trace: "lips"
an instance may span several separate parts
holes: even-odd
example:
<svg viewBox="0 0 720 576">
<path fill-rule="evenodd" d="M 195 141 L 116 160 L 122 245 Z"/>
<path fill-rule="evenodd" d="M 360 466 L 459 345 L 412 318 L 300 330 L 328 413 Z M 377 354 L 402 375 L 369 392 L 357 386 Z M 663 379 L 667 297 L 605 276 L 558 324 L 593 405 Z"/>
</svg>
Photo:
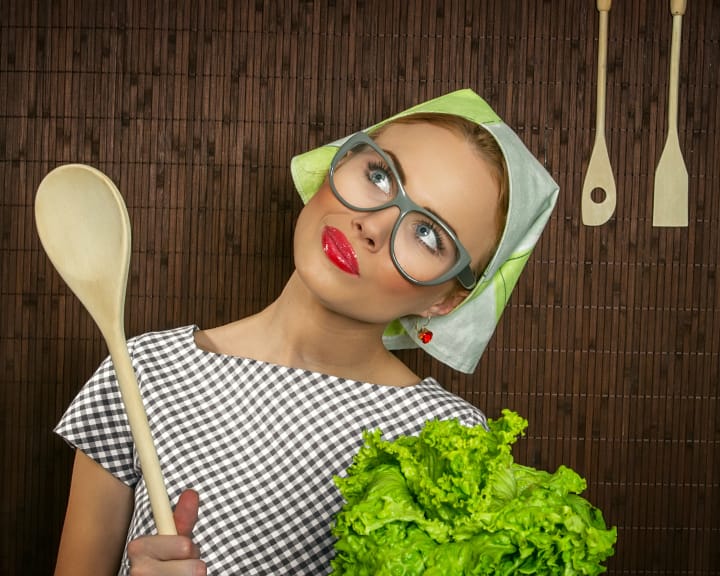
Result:
<svg viewBox="0 0 720 576">
<path fill-rule="evenodd" d="M 338 229 L 327 225 L 323 230 L 322 237 L 322 243 L 323 251 L 331 262 L 344 272 L 354 275 L 359 275 L 359 267 L 356 254 L 346 236 Z"/>
</svg>

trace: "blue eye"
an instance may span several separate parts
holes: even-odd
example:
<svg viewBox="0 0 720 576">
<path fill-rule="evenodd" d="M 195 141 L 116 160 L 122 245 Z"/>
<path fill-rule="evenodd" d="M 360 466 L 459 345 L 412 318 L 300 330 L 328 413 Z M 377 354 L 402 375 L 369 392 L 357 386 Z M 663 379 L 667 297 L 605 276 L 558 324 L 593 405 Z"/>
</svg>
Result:
<svg viewBox="0 0 720 576">
<path fill-rule="evenodd" d="M 393 183 L 393 178 L 388 168 L 380 163 L 372 162 L 368 164 L 366 175 L 367 178 L 373 185 L 379 189 L 386 195 L 390 196 L 394 195 L 394 191 L 395 187 Z"/>
<path fill-rule="evenodd" d="M 444 245 L 442 234 L 438 233 L 433 222 L 426 221 L 415 223 L 415 236 L 418 242 L 433 253 L 439 253 L 443 251 Z"/>
</svg>

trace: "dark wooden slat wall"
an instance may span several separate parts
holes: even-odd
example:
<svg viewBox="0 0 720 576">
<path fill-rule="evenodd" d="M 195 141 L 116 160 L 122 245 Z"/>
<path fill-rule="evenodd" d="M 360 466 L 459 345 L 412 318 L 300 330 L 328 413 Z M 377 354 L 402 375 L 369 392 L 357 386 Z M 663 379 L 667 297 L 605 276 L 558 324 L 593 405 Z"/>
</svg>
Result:
<svg viewBox="0 0 720 576">
<path fill-rule="evenodd" d="M 609 574 L 720 574 L 720 426 L 718 419 L 720 320 L 717 269 L 720 221 L 720 119 L 719 115 L 720 5 L 716 0 L 690 0 L 683 22 L 679 133 L 690 177 L 690 227 L 659 230 L 651 226 L 653 173 L 665 138 L 671 16 L 665 1 L 639 0 L 612 3 L 609 31 L 606 135 L 618 188 L 617 211 L 606 225 L 591 229 L 580 224 L 580 192 L 594 134 L 598 18 L 594 0 L 287 1 L 123 2 L 6 0 L 0 4 L 0 336 L 1 516 L 0 574 L 49 574 L 63 517 L 71 460 L 70 450 L 51 433 L 52 426 L 106 352 L 98 330 L 52 268 L 39 245 L 33 222 L 33 196 L 42 177 L 58 163 L 88 162 L 110 174 L 126 197 L 134 230 L 126 325 L 128 335 L 190 323 L 212 326 L 260 309 L 277 294 L 292 268 L 292 226 L 300 207 L 287 171 L 291 155 L 354 130 L 423 99 L 466 86 L 479 91 L 516 130 L 562 186 L 558 206 L 475 376 L 457 375 L 417 353 L 400 353 L 418 372 L 434 376 L 493 416 L 509 406 L 530 419 L 529 433 L 516 447 L 517 460 L 551 469 L 567 463 L 589 479 L 587 495 L 619 529 L 617 555 L 609 562 Z"/>
</svg>

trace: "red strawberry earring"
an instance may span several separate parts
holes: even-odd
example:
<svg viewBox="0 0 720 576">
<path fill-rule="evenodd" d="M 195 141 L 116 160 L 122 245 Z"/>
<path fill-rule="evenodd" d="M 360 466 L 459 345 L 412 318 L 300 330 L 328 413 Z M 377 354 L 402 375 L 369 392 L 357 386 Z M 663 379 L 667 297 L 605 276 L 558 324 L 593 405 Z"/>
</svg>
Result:
<svg viewBox="0 0 720 576">
<path fill-rule="evenodd" d="M 419 340 L 424 344 L 428 344 L 432 340 L 433 336 L 433 332 L 427 328 L 431 317 L 422 317 L 422 324 L 420 324 L 420 320 L 416 321 L 416 326 L 415 326 Z"/>
</svg>

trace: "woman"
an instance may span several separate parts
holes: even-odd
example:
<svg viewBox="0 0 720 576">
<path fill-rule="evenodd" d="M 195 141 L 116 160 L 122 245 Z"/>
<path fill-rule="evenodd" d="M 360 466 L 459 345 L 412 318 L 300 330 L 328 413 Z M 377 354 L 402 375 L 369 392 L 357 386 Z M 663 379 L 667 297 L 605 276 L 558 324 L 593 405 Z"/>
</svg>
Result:
<svg viewBox="0 0 720 576">
<path fill-rule="evenodd" d="M 78 449 L 56 574 L 116 574 L 151 574 L 180 573 L 326 574 L 332 554 L 331 522 L 342 503 L 331 478 L 345 470 L 362 441 L 362 430 L 380 428 L 387 437 L 417 433 L 427 419 L 457 418 L 466 425 L 485 424 L 480 410 L 443 389 L 434 379 L 416 375 L 387 349 L 419 345 L 450 366 L 470 373 L 475 367 L 514 284 L 556 201 L 557 186 L 512 132 L 477 95 L 467 89 L 421 104 L 367 131 L 294 158 L 292 165 L 293 179 L 306 204 L 298 219 L 294 239 L 295 271 L 277 300 L 258 314 L 205 332 L 193 326 L 140 336 L 129 343 L 171 501 L 181 495 L 175 512 L 180 536 L 142 536 L 153 531 L 151 511 L 109 362 L 104 362 L 64 416 L 56 431 Z M 197 493 L 203 504 L 197 515 Z"/>
</svg>

